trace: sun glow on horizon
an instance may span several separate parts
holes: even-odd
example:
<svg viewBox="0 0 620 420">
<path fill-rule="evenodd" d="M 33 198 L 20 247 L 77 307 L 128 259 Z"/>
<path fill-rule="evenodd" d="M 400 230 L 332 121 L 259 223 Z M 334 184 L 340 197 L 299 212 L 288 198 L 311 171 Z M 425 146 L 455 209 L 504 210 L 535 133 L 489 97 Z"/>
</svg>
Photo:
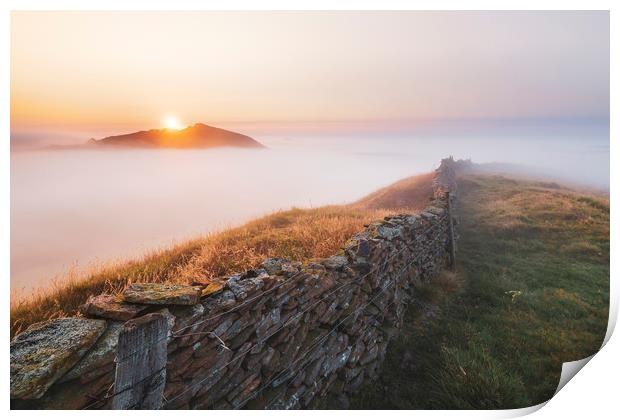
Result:
<svg viewBox="0 0 620 420">
<path fill-rule="evenodd" d="M 167 129 L 174 130 L 180 130 L 184 128 L 184 127 L 176 117 L 172 116 L 166 116 L 163 120 L 164 127 Z"/>
<path fill-rule="evenodd" d="M 173 132 L 208 117 L 210 121 L 281 122 L 287 124 L 345 122 L 476 119 L 522 119 L 591 117 L 609 119 L 609 11 L 526 11 L 511 13 L 503 11 L 287 11 L 137 11 L 45 11 L 23 10 L 10 13 L 10 115 L 12 131 L 70 126 L 86 130 L 115 125 L 135 128 L 164 127 Z M 178 115 L 182 120 L 164 124 L 164 117 Z M 116 28 L 102 33 L 101 28 Z"/>
</svg>

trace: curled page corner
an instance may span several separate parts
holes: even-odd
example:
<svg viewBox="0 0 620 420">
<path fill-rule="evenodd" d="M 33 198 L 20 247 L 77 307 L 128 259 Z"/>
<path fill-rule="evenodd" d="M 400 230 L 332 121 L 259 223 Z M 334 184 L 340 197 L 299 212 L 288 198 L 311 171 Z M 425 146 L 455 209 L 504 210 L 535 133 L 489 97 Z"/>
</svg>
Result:
<svg viewBox="0 0 620 420">
<path fill-rule="evenodd" d="M 561 376 L 558 385 L 554 394 L 554 396 L 582 369 L 594 356 L 596 353 L 592 355 L 583 359 L 563 363 L 562 366 Z"/>
<path fill-rule="evenodd" d="M 523 417 L 531 414 L 537 411 L 543 407 L 547 404 L 549 400 L 543 402 L 533 406 L 515 409 L 502 410 L 499 418 L 510 418 Z"/>
<path fill-rule="evenodd" d="M 554 396 L 592 359 L 598 352 L 582 359 L 563 363 L 562 366 L 561 376 L 557 387 Z M 613 292 L 610 296 L 610 300 L 608 321 L 607 330 L 603 342 L 599 351 L 606 345 L 615 329 L 618 313 L 618 305 Z"/>
<path fill-rule="evenodd" d="M 601 348 L 605 346 L 611 337 L 615 328 L 618 316 L 618 303 L 616 294 L 611 292 L 614 290 L 610 286 L 610 298 L 609 307 L 608 324 L 606 334 L 602 344 Z"/>
<path fill-rule="evenodd" d="M 583 359 L 563 363 L 559 382 L 553 397 L 590 361 L 596 353 Z M 551 399 L 548 400 L 533 406 L 516 409 L 503 410 L 502 413 L 501 418 L 512 418 L 525 416 L 533 413 L 539 410 L 547 404 Z"/>
</svg>

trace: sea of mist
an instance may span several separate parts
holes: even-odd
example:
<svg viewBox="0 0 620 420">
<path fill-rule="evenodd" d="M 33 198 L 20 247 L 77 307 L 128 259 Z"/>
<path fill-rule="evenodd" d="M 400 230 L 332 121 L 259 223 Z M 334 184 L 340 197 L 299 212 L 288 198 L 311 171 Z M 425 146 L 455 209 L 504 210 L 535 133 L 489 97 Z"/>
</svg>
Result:
<svg viewBox="0 0 620 420">
<path fill-rule="evenodd" d="M 189 150 L 59 150 L 13 151 L 11 157 L 11 290 L 19 295 L 49 285 L 53 278 L 71 270 L 83 270 L 94 264 L 138 256 L 148 251 L 235 225 L 276 210 L 348 203 L 404 177 L 430 171 L 436 167 L 442 157 L 469 158 L 478 163 L 502 162 L 522 165 L 533 175 L 604 189 L 609 189 L 609 125 L 583 124 L 576 126 L 549 124 L 507 129 L 501 125 L 480 130 L 465 128 L 403 132 L 325 135 L 313 133 L 248 133 L 269 147 L 264 150 L 234 149 Z"/>
</svg>

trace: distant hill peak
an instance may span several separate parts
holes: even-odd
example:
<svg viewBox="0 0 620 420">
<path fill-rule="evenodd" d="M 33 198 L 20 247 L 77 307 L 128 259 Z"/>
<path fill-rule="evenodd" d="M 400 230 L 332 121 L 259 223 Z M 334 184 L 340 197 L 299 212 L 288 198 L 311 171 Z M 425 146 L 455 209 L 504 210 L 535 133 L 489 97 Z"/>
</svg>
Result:
<svg viewBox="0 0 620 420">
<path fill-rule="evenodd" d="M 228 147 L 251 148 L 264 148 L 265 146 L 251 137 L 238 133 L 200 123 L 196 123 L 178 130 L 168 128 L 156 129 L 106 137 L 99 140 L 89 140 L 88 144 L 95 146 L 142 148 L 207 148 Z"/>
</svg>

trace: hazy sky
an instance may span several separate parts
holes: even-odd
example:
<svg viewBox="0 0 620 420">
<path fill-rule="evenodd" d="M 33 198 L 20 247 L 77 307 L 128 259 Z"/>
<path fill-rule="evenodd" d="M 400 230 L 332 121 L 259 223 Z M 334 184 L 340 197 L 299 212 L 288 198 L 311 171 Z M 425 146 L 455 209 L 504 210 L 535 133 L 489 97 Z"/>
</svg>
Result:
<svg viewBox="0 0 620 420">
<path fill-rule="evenodd" d="M 453 118 L 540 118 L 609 117 L 609 18 L 607 12 L 506 12 L 13 12 L 11 24 L 11 106 L 12 130 L 34 126 L 91 126 L 122 125 L 148 128 L 160 126 L 165 115 L 175 115 L 182 123 L 201 122 L 395 121 Z"/>
</svg>

